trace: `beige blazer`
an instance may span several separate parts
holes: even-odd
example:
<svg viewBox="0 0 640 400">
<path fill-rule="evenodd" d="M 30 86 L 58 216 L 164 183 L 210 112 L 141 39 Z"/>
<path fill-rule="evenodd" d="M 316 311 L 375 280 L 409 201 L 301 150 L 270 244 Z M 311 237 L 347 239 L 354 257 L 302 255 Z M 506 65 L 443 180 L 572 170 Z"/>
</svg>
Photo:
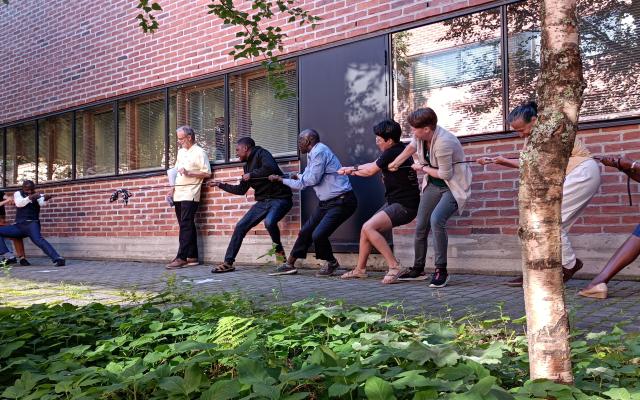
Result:
<svg viewBox="0 0 640 400">
<path fill-rule="evenodd" d="M 453 164 L 457 162 L 465 161 L 464 153 L 460 142 L 456 136 L 442 127 L 437 126 L 429 147 L 429 151 L 431 166 L 438 169 L 440 176 L 444 180 L 451 191 L 458 205 L 458 212 L 461 214 L 468 198 L 470 197 L 471 191 L 472 173 L 468 163 L 463 163 Z M 414 138 L 411 143 L 417 150 L 418 158 L 421 163 L 426 164 L 426 160 L 425 155 L 426 145 L 425 141 Z M 423 181 L 422 188 L 423 192 L 428 184 L 428 175 L 425 175 Z"/>
</svg>

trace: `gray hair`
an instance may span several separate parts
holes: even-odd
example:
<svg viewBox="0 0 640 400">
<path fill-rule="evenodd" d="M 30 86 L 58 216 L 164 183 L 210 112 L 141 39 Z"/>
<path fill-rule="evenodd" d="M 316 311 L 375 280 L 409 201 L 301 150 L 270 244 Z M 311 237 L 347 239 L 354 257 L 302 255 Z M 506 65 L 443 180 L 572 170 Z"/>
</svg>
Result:
<svg viewBox="0 0 640 400">
<path fill-rule="evenodd" d="M 193 142 L 195 142 L 196 136 L 195 130 L 191 127 L 188 125 L 184 125 L 177 128 L 176 131 L 181 131 L 185 134 L 190 136 Z"/>
</svg>

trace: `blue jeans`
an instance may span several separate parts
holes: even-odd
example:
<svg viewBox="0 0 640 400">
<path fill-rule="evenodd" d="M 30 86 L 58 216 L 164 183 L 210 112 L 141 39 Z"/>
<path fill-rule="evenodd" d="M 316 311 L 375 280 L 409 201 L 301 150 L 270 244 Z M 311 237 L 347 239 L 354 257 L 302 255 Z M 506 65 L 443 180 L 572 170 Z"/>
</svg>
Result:
<svg viewBox="0 0 640 400">
<path fill-rule="evenodd" d="M 329 238 L 332 233 L 343 223 L 354 214 L 357 207 L 357 199 L 352 190 L 346 193 L 326 201 L 320 201 L 309 218 L 303 225 L 301 229 L 291 252 L 291 256 L 297 259 L 305 259 L 310 245 L 315 244 L 315 254 L 317 259 L 332 262 L 336 261 Z"/>
<path fill-rule="evenodd" d="M 27 222 L 23 222 L 10 225 L 0 226 L 0 237 L 17 238 L 22 238 L 29 237 L 32 242 L 38 247 L 50 258 L 54 261 L 62 258 L 51 245 L 51 244 L 42 237 L 41 232 L 40 221 L 29 221 Z M 5 240 L 0 240 L 0 254 L 4 254 L 9 251 L 4 241 Z"/>
<path fill-rule="evenodd" d="M 427 239 L 431 230 L 433 233 L 434 263 L 436 267 L 446 267 L 447 263 L 447 259 L 448 237 L 446 229 L 447 220 L 457 211 L 458 207 L 456 200 L 448 187 L 440 187 L 433 184 L 428 184 L 421 196 L 418 212 L 414 243 L 414 250 L 415 252 L 413 269 L 424 270 L 426 261 L 427 249 Z"/>
<path fill-rule="evenodd" d="M 276 246 L 276 251 L 280 253 L 284 251 L 281 241 L 280 231 L 278 227 L 278 223 L 289 211 L 293 205 L 291 197 L 283 199 L 268 199 L 257 201 L 237 223 L 226 252 L 224 261 L 230 264 L 233 264 L 242 244 L 243 240 L 248 232 L 254 227 L 264 220 L 264 224 L 270 236 L 272 241 Z"/>
</svg>

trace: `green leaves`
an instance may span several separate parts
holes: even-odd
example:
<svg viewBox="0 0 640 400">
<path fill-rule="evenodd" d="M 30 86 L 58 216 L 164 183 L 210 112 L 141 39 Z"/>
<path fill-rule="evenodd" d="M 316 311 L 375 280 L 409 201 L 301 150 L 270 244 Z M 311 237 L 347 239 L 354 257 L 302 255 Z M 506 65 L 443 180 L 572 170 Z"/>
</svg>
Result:
<svg viewBox="0 0 640 400">
<path fill-rule="evenodd" d="M 371 377 L 366 381 L 364 389 L 368 400 L 395 400 L 396 398 L 394 395 L 393 388 L 391 384 L 377 377 Z"/>
</svg>

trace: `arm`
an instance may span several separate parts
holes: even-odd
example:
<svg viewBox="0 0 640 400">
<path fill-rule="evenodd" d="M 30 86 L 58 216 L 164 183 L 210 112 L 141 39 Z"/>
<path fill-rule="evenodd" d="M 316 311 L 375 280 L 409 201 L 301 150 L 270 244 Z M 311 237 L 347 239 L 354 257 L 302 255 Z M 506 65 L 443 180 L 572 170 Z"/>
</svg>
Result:
<svg viewBox="0 0 640 400">
<path fill-rule="evenodd" d="M 381 170 L 375 162 L 370 162 L 370 163 L 348 167 L 344 167 L 338 170 L 338 174 L 342 175 L 346 175 L 364 177 L 369 177 L 375 175 L 381 171 Z"/>
<path fill-rule="evenodd" d="M 3 200 L 1 201 L 0 202 L 0 206 L 4 206 L 8 204 L 12 204 L 13 203 L 13 199 L 9 197 L 4 196 Z"/>
<path fill-rule="evenodd" d="M 246 194 L 250 186 L 248 182 L 243 180 L 237 185 L 232 185 L 224 183 L 219 183 L 214 185 L 227 192 L 238 195 L 242 195 Z"/>
<path fill-rule="evenodd" d="M 388 168 L 390 171 L 395 171 L 410 157 L 415 153 L 417 149 L 411 141 L 405 148 L 401 154 L 396 157 L 396 159 L 389 163 Z"/>
<path fill-rule="evenodd" d="M 319 153 L 314 156 L 314 158 L 309 160 L 309 163 L 301 175 L 299 175 L 297 180 L 291 179 L 281 179 L 281 182 L 293 189 L 300 190 L 304 189 L 306 187 L 311 187 L 316 185 L 323 179 L 325 172 L 325 154 Z"/>
<path fill-rule="evenodd" d="M 496 164 L 511 168 L 516 168 L 516 169 L 520 167 L 519 160 L 517 159 L 508 159 L 501 155 L 495 157 L 483 157 L 476 159 L 476 162 L 482 165 L 491 164 Z"/>
<path fill-rule="evenodd" d="M 16 207 L 21 208 L 32 202 L 34 200 L 38 199 L 40 195 L 36 193 L 30 196 L 24 197 L 23 198 L 19 191 L 14 192 L 14 203 Z"/>
<path fill-rule="evenodd" d="M 610 157 L 594 157 L 600 161 L 603 165 L 617 168 L 619 170 L 624 173 L 630 178 L 635 181 L 640 182 L 640 162 L 634 161 L 625 157 L 618 158 Z"/>
<path fill-rule="evenodd" d="M 178 170 L 178 173 L 182 174 L 183 176 L 190 177 L 194 178 L 207 179 L 211 177 L 211 170 L 209 161 L 206 152 L 202 151 L 200 163 L 201 163 L 200 169 L 196 170 L 187 170 L 181 166 Z M 176 168 L 178 167 L 176 164 Z M 178 162 L 175 163 L 178 164 Z"/>
</svg>

